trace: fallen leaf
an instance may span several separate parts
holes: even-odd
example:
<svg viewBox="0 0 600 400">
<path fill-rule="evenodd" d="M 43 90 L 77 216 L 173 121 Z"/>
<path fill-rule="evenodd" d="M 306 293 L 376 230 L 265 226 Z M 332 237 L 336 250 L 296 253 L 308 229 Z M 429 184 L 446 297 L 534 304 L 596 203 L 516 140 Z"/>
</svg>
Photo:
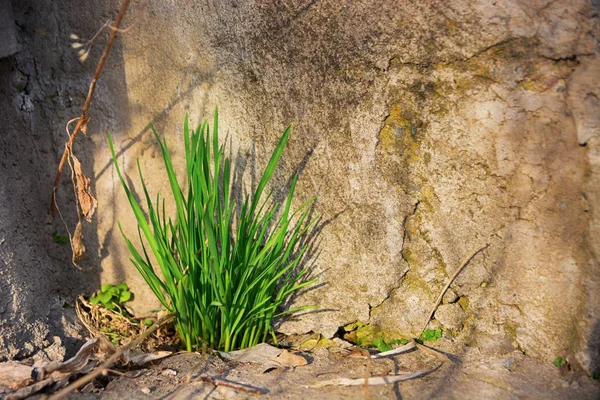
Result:
<svg viewBox="0 0 600 400">
<path fill-rule="evenodd" d="M 221 356 L 226 359 L 234 360 L 240 362 L 259 364 L 265 368 L 262 372 L 266 372 L 275 368 L 287 368 L 305 365 L 307 364 L 307 360 L 302 356 L 290 353 L 286 350 L 280 349 L 265 343 L 262 343 L 255 346 L 241 350 L 230 352 L 220 352 Z"/>
<path fill-rule="evenodd" d="M 26 375 L 31 378 L 39 380 L 33 384 L 31 379 L 25 381 L 29 386 L 23 387 L 5 397 L 6 400 L 17 400 L 27 398 L 51 385 L 56 389 L 66 385 L 72 375 L 76 373 L 83 374 L 89 373 L 95 367 L 95 362 L 89 360 L 98 345 L 98 338 L 87 341 L 80 349 L 75 356 L 63 362 L 59 361 L 52 361 L 48 362 L 44 361 L 38 362 L 32 367 L 24 366 L 17 363 L 6 363 L 0 364 L 0 386 L 4 386 L 4 382 L 14 378 L 21 379 Z M 5 366 L 10 366 L 11 370 L 7 372 L 1 368 Z M 13 389 L 18 387 L 13 386 Z"/>
<path fill-rule="evenodd" d="M 261 364 L 275 358 L 280 355 L 283 350 L 265 343 L 262 343 L 255 346 L 240 350 L 229 352 L 219 352 L 224 358 L 234 360 L 240 362 L 245 362 Z"/>
<path fill-rule="evenodd" d="M 94 214 L 97 207 L 97 201 L 90 192 L 90 179 L 83 174 L 81 164 L 75 155 L 71 154 L 76 181 L 77 193 L 77 197 L 82 213 L 87 221 L 91 222 L 93 214 Z"/>
<path fill-rule="evenodd" d="M 293 367 L 302 366 L 307 364 L 307 360 L 303 357 L 299 355 L 293 354 L 287 351 L 288 350 L 284 350 L 274 359 L 271 360 L 285 368 L 289 367 Z"/>
<path fill-rule="evenodd" d="M 35 363 L 34 368 L 33 375 L 38 377 L 43 380 L 47 376 L 52 375 L 55 371 L 64 374 L 71 374 L 89 368 L 88 362 L 93 353 L 96 349 L 98 344 L 99 339 L 95 338 L 87 341 L 78 351 L 75 356 L 63 362 L 56 361 Z M 58 378 L 62 379 L 65 377 L 61 376 Z"/>
</svg>

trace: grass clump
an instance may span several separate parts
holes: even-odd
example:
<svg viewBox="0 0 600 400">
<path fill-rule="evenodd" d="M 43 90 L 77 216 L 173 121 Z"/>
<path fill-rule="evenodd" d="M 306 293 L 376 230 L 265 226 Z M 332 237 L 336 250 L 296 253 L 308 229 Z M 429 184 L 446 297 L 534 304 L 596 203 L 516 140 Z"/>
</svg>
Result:
<svg viewBox="0 0 600 400">
<path fill-rule="evenodd" d="M 271 201 L 271 194 L 263 196 L 267 184 L 272 176 L 285 147 L 290 131 L 289 126 L 282 135 L 252 196 L 246 196 L 237 213 L 232 192 L 231 162 L 224 154 L 224 146 L 219 146 L 218 131 L 218 112 L 215 111 L 212 132 L 206 121 L 195 130 L 189 129 L 187 115 L 184 126 L 187 190 L 183 190 L 178 181 L 165 139 L 161 141 L 154 127 L 150 126 L 159 144 L 177 213 L 174 219 L 165 214 L 165 198 L 157 194 L 153 202 L 146 187 L 139 161 L 138 166 L 147 212 L 145 213 L 127 185 L 117 162 L 112 139 L 109 134 L 109 143 L 115 168 L 137 219 L 141 249 L 136 248 L 122 231 L 132 256 L 132 261 L 163 306 L 177 315 L 175 326 L 182 341 L 189 352 L 206 344 L 212 348 L 227 351 L 249 347 L 266 340 L 270 334 L 276 342 L 272 320 L 278 316 L 312 307 L 301 307 L 279 312 L 280 307 L 292 293 L 316 281 L 302 279 L 306 271 L 299 264 L 305 254 L 308 245 L 304 239 L 317 220 L 309 218 L 311 199 L 294 212 L 290 209 L 298 176 L 293 179 L 285 203 Z M 164 278 L 158 277 L 149 255 L 150 251 Z"/>
</svg>

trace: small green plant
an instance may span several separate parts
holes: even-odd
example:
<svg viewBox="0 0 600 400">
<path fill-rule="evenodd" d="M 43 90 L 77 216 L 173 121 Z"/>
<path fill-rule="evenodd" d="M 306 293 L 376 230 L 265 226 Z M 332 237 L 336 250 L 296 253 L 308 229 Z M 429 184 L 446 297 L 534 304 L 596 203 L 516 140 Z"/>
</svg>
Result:
<svg viewBox="0 0 600 400">
<path fill-rule="evenodd" d="M 164 307 L 176 314 L 175 326 L 188 351 L 206 344 L 214 349 L 228 351 L 248 347 L 264 341 L 269 334 L 276 340 L 272 322 L 277 316 L 312 307 L 300 307 L 281 312 L 279 308 L 291 294 L 316 281 L 302 279 L 306 271 L 298 266 L 307 251 L 306 234 L 318 220 L 309 218 L 311 199 L 292 212 L 291 207 L 297 176 L 293 180 L 284 204 L 273 202 L 270 194 L 265 198 L 263 194 L 286 145 L 290 131 L 289 126 L 282 135 L 252 196 L 246 196 L 237 213 L 232 192 L 231 164 L 218 140 L 218 114 L 215 110 L 212 133 L 206 121 L 194 131 L 189 129 L 187 116 L 184 125 L 187 188 L 186 192 L 179 184 L 166 142 L 161 140 L 152 126 L 152 130 L 159 144 L 176 210 L 175 219 L 166 216 L 164 199 L 158 194 L 154 201 L 148 192 L 138 159 L 138 166 L 147 212 L 143 210 L 125 181 L 118 164 L 111 135 L 109 143 L 115 168 L 138 222 L 138 232 L 142 245 L 139 251 L 121 230 L 131 253 L 133 263 Z M 148 252 L 153 255 L 164 278 L 158 277 Z"/>
<path fill-rule="evenodd" d="M 553 364 L 558 368 L 560 368 L 566 365 L 567 363 L 567 361 L 561 357 L 557 357 L 554 362 Z"/>
<path fill-rule="evenodd" d="M 403 344 L 407 344 L 408 340 L 403 339 L 403 340 L 394 339 L 388 342 L 381 338 L 378 338 L 374 339 L 373 344 L 382 352 L 384 352 L 389 351 L 393 349 L 393 345 Z"/>
<path fill-rule="evenodd" d="M 68 236 L 60 235 L 56 232 L 53 232 L 53 234 L 52 239 L 54 243 L 64 245 L 69 243 L 69 238 Z"/>
<path fill-rule="evenodd" d="M 386 343 L 384 339 L 380 338 L 377 338 L 373 340 L 373 344 L 382 352 L 384 352 L 388 351 L 392 349 L 392 347 L 391 343 Z"/>
<path fill-rule="evenodd" d="M 106 309 L 111 310 L 117 309 L 123 314 L 123 303 L 131 300 L 132 296 L 126 283 L 121 283 L 116 285 L 107 284 L 103 284 L 100 291 L 94 296 L 90 297 L 90 303 L 95 305 L 101 303 Z"/>
<path fill-rule="evenodd" d="M 437 328 L 439 329 L 427 329 L 421 334 L 420 339 L 421 341 L 425 341 L 434 342 L 442 336 L 442 332 L 441 328 Z"/>
</svg>

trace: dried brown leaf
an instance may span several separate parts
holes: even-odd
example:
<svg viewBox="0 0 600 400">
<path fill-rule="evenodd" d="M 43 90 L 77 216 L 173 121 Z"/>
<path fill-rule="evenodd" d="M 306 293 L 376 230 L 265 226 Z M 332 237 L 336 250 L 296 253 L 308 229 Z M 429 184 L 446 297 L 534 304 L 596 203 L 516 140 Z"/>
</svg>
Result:
<svg viewBox="0 0 600 400">
<path fill-rule="evenodd" d="M 83 174 L 81 164 L 75 155 L 71 155 L 76 180 L 77 192 L 77 197 L 82 213 L 87 221 L 90 223 L 97 207 L 97 200 L 92 195 L 90 191 L 90 179 Z"/>
<path fill-rule="evenodd" d="M 302 366 L 307 364 L 307 360 L 303 357 L 299 355 L 291 353 L 286 350 L 283 350 L 280 355 L 271 360 L 278 364 L 283 368 L 292 367 Z"/>
<path fill-rule="evenodd" d="M 35 366 L 35 371 L 41 380 L 57 371 L 61 375 L 53 376 L 56 380 L 64 379 L 64 374 L 70 374 L 87 369 L 90 357 L 92 356 L 98 345 L 99 340 L 95 338 L 87 341 L 79 350 L 75 356 L 63 362 L 56 361 L 46 362 L 41 362 Z"/>
<path fill-rule="evenodd" d="M 83 243 L 83 239 L 82 224 L 80 220 L 76 226 L 75 230 L 71 239 L 72 255 L 72 260 L 74 265 L 78 266 L 78 261 L 82 258 L 85 253 L 85 247 Z"/>
<path fill-rule="evenodd" d="M 262 364 L 278 357 L 282 352 L 282 350 L 265 343 L 263 343 L 241 350 L 234 351 L 226 353 L 227 352 L 219 352 L 225 359 L 231 359 L 240 362 L 247 362 L 251 363 Z"/>
</svg>

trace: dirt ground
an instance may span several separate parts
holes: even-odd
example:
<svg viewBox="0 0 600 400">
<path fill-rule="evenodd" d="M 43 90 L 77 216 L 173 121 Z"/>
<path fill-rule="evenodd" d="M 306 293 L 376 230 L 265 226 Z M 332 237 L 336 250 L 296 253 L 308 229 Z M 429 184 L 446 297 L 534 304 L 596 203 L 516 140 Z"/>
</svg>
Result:
<svg viewBox="0 0 600 400">
<path fill-rule="evenodd" d="M 448 352 L 452 361 L 441 362 L 439 358 L 418 350 L 388 358 L 372 360 L 370 370 L 372 377 L 431 369 L 441 365 L 438 369 L 422 377 L 400 383 L 369 387 L 368 395 L 363 385 L 351 387 L 332 386 L 317 388 L 309 387 L 315 382 L 339 378 L 361 378 L 365 377 L 366 358 L 323 349 L 313 353 L 299 353 L 307 359 L 307 365 L 294 368 L 265 370 L 264 365 L 226 361 L 216 356 L 194 353 L 182 353 L 158 361 L 141 369 L 122 371 L 123 375 L 112 375 L 101 379 L 92 392 L 69 394 L 70 399 L 224 399 L 260 398 L 265 399 L 501 399 L 600 399 L 600 382 L 577 372 L 561 370 L 549 363 L 545 363 L 517 352 L 507 356 L 484 356 L 475 348 L 458 348 L 441 340 L 435 343 L 435 347 Z M 245 385 L 242 389 L 210 383 L 210 378 Z"/>
</svg>

